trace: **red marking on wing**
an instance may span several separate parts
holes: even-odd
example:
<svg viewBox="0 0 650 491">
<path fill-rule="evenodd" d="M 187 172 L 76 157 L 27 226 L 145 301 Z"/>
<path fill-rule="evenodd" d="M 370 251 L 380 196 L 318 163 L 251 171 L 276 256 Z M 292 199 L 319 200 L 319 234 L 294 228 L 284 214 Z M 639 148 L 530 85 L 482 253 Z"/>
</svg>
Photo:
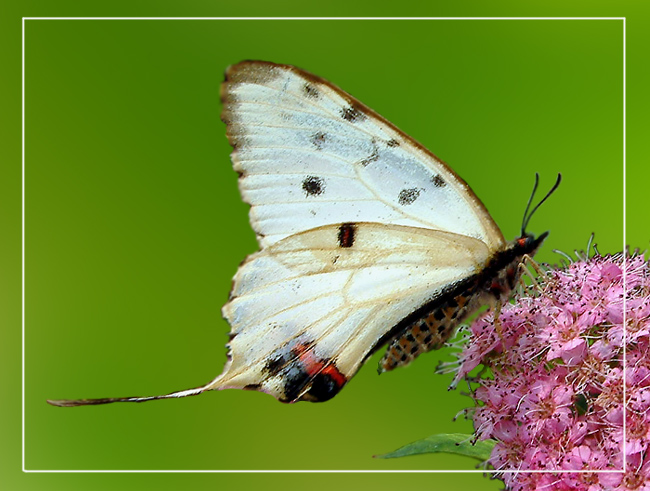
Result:
<svg viewBox="0 0 650 491">
<path fill-rule="evenodd" d="M 315 376 L 320 373 L 324 375 L 329 375 L 338 387 L 342 387 L 347 381 L 347 377 L 342 373 L 339 370 L 333 362 L 317 358 L 309 346 L 305 344 L 299 344 L 293 348 L 293 351 L 303 365 L 305 372 L 310 376 Z"/>
<path fill-rule="evenodd" d="M 336 384 L 339 388 L 343 386 L 347 381 L 347 377 L 339 371 L 339 369 L 333 364 L 329 364 L 323 369 L 322 373 L 330 376 L 331 378 Z"/>
</svg>

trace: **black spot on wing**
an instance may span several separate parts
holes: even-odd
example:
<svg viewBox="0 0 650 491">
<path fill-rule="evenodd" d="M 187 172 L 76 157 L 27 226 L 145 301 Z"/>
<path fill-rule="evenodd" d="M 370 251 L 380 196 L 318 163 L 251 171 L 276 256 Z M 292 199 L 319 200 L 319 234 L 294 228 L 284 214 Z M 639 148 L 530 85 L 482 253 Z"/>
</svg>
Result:
<svg viewBox="0 0 650 491">
<path fill-rule="evenodd" d="M 293 362 L 284 368 L 282 372 L 284 397 L 287 401 L 294 401 L 298 398 L 310 381 L 310 377 L 301 362 Z"/>
<path fill-rule="evenodd" d="M 304 94 L 309 98 L 312 99 L 317 99 L 320 95 L 320 93 L 318 89 L 311 84 L 307 83 L 305 83 L 303 87 Z"/>
<path fill-rule="evenodd" d="M 392 147 L 398 147 L 400 144 L 397 140 L 393 139 L 389 139 L 391 140 L 386 141 L 387 146 Z"/>
<path fill-rule="evenodd" d="M 331 399 L 340 392 L 340 391 L 347 382 L 347 378 L 341 373 L 333 362 L 330 361 L 326 367 L 313 378 L 308 394 L 316 402 L 324 402 Z"/>
<path fill-rule="evenodd" d="M 436 174 L 432 176 L 431 181 L 436 187 L 445 187 L 447 183 L 444 180 L 439 174 Z"/>
<path fill-rule="evenodd" d="M 272 357 L 268 359 L 264 367 L 264 369 L 268 374 L 273 375 L 277 375 L 284 366 L 289 362 L 290 358 L 290 351 L 287 349 L 285 353 L 277 353 Z"/>
<path fill-rule="evenodd" d="M 353 106 L 348 106 L 341 109 L 341 117 L 347 121 L 352 123 L 356 122 L 360 122 L 366 119 L 366 115 L 357 108 Z"/>
<path fill-rule="evenodd" d="M 373 152 L 367 157 L 363 159 L 362 159 L 357 163 L 365 167 L 371 163 L 377 161 L 379 158 L 379 154 L 376 141 L 373 137 L 372 142 L 373 148 Z"/>
<path fill-rule="evenodd" d="M 275 376 L 286 370 L 287 366 L 296 361 L 296 356 L 303 350 L 309 349 L 312 345 L 312 341 L 298 338 L 295 338 L 290 340 L 273 351 L 268 357 L 263 369 L 268 375 Z"/>
<path fill-rule="evenodd" d="M 322 194 L 324 191 L 325 186 L 325 182 L 322 178 L 315 176 L 307 176 L 302 183 L 302 188 L 305 192 L 307 196 L 316 196 Z"/>
<path fill-rule="evenodd" d="M 398 203 L 401 205 L 409 205 L 413 203 L 419 196 L 421 192 L 421 188 L 410 188 L 408 189 L 404 189 L 400 191 L 398 198 Z"/>
<path fill-rule="evenodd" d="M 323 132 L 318 132 L 314 133 L 311 137 L 311 141 L 314 146 L 315 146 L 317 150 L 322 150 L 323 143 L 324 143 L 327 137 L 327 135 Z"/>
<path fill-rule="evenodd" d="M 328 374 L 319 374 L 312 380 L 312 385 L 308 392 L 309 395 L 319 402 L 324 402 L 332 398 L 340 391 L 340 387 L 336 383 L 334 379 Z"/>
<path fill-rule="evenodd" d="M 349 248 L 353 246 L 355 239 L 356 229 L 356 225 L 353 223 L 343 223 L 339 228 L 338 238 L 339 246 L 343 248 Z"/>
</svg>

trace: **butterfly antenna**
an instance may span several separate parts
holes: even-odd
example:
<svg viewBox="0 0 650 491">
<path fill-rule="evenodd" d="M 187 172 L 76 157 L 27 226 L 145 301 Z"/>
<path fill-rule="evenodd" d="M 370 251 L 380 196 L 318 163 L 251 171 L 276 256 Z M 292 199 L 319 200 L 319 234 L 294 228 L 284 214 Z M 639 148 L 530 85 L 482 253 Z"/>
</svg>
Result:
<svg viewBox="0 0 650 491">
<path fill-rule="evenodd" d="M 532 202 L 534 198 L 539 181 L 539 174 L 535 172 L 535 183 L 531 194 L 528 201 L 527 206 L 524 213 L 522 221 L 521 234 L 522 238 L 525 234 L 525 230 L 527 223 L 526 218 Z"/>
<path fill-rule="evenodd" d="M 536 179 L 534 189 L 528 204 L 522 225 L 522 236 L 525 236 L 525 231 L 532 216 L 537 210 L 553 193 L 558 187 L 561 182 L 561 173 L 559 173 L 556 181 L 553 186 L 545 196 L 533 209 L 526 217 L 526 214 L 530 205 L 536 190 L 539 178 L 536 172 Z"/>
</svg>

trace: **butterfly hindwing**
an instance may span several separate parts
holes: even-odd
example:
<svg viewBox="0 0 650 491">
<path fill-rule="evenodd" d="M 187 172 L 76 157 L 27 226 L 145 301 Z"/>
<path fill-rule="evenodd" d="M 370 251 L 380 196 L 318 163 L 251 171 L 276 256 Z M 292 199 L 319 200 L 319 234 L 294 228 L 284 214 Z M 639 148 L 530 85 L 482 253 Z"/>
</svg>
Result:
<svg viewBox="0 0 650 491">
<path fill-rule="evenodd" d="M 232 326 L 229 362 L 224 372 L 214 383 L 217 388 L 252 388 L 270 393 L 281 400 L 290 402 L 301 398 L 323 400 L 334 395 L 345 381 L 349 380 L 386 331 L 421 305 L 432 300 L 447 286 L 479 271 L 488 259 L 489 251 L 483 242 L 453 233 L 401 226 L 370 223 L 346 223 L 324 226 L 290 236 L 250 256 L 240 268 L 235 278 L 231 299 L 224 307 L 223 314 Z M 323 391 L 322 373 L 327 374 L 330 391 Z M 315 395 L 311 389 L 314 382 L 320 380 Z M 332 378 L 341 385 L 332 385 Z"/>
<path fill-rule="evenodd" d="M 252 205 L 250 213 L 251 223 L 263 247 L 296 233 L 323 225 L 353 221 L 384 223 L 444 230 L 473 237 L 486 243 L 490 250 L 502 248 L 505 243 L 502 235 L 482 204 L 463 180 L 433 154 L 354 98 L 328 82 L 292 66 L 253 61 L 240 63 L 229 68 L 222 89 L 223 110 L 222 118 L 227 124 L 227 133 L 234 148 L 232 158 L 235 169 L 241 173 L 240 188 L 243 199 Z"/>
</svg>

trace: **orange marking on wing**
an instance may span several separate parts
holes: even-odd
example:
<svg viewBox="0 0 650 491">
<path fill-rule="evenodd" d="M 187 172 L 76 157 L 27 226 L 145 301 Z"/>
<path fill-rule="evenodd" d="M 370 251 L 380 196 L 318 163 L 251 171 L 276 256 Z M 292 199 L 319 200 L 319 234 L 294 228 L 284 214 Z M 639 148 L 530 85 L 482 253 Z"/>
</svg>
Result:
<svg viewBox="0 0 650 491">
<path fill-rule="evenodd" d="M 315 355 L 308 345 L 300 344 L 293 348 L 293 351 L 303 365 L 305 372 L 310 376 L 314 376 L 320 374 L 329 375 L 339 388 L 343 386 L 347 381 L 347 377 L 332 363 L 327 364 Z"/>
<path fill-rule="evenodd" d="M 302 344 L 295 346 L 292 350 L 302 364 L 306 373 L 310 376 L 314 376 L 323 369 L 324 363 L 314 355 L 313 351 L 309 349 L 309 346 Z"/>
<path fill-rule="evenodd" d="M 333 364 L 328 364 L 322 371 L 323 374 L 329 375 L 334 382 L 335 382 L 338 387 L 342 387 L 347 381 L 347 377 L 339 371 L 337 367 Z"/>
</svg>

